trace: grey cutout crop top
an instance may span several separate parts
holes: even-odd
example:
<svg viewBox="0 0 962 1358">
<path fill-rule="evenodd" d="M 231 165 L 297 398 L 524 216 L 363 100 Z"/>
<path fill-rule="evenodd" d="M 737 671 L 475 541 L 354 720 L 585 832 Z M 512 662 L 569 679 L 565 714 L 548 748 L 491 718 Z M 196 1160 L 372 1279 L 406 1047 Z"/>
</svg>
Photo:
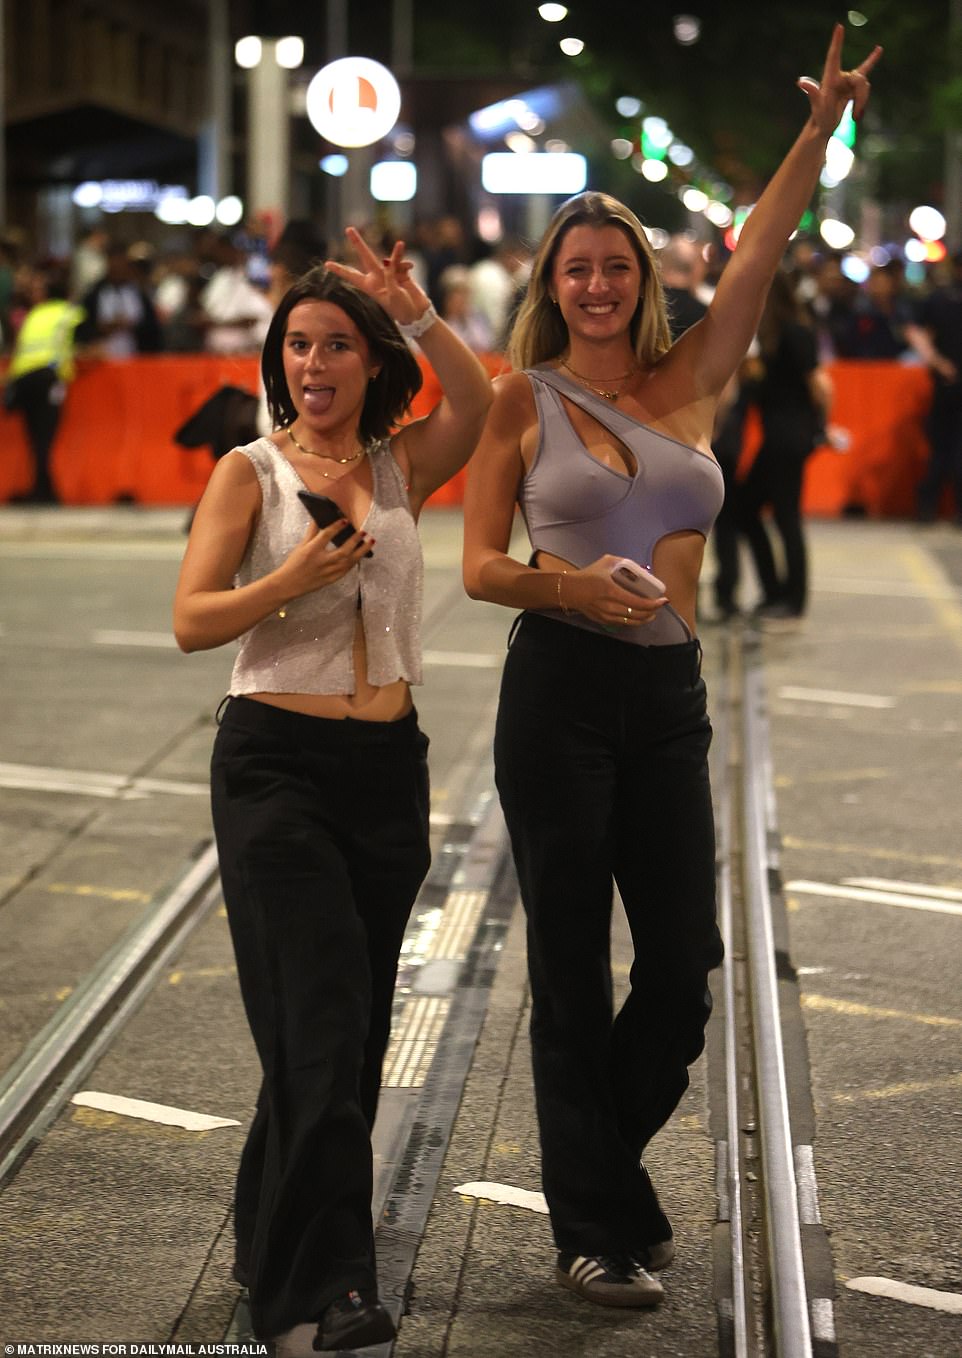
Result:
<svg viewBox="0 0 962 1358">
<path fill-rule="evenodd" d="M 606 554 L 628 558 L 650 569 L 655 546 L 663 536 L 683 530 L 696 531 L 707 537 L 724 499 L 723 473 L 713 458 L 654 429 L 578 385 L 553 368 L 543 365 L 525 372 L 531 382 L 539 419 L 539 440 L 535 458 L 522 483 L 519 501 L 533 552 L 546 551 L 581 569 Z M 641 628 L 611 629 L 575 612 L 565 614 L 559 609 L 537 610 L 545 615 L 637 645 L 671 645 L 691 639 L 687 626 L 670 605 L 663 606 L 653 622 Z M 585 447 L 568 415 L 562 396 L 574 402 L 614 435 L 631 452 L 636 464 L 635 476 L 603 464 Z"/>
<path fill-rule="evenodd" d="M 389 440 L 370 446 L 368 453 L 372 474 L 372 504 L 363 524 L 356 524 L 376 539 L 373 556 L 363 559 L 337 582 L 292 600 L 281 614 L 274 612 L 243 634 L 231 677 L 230 694 L 273 693 L 350 694 L 355 691 L 353 644 L 359 608 L 365 634 L 368 680 L 378 687 L 403 679 L 412 684 L 421 683 L 422 550 L 403 474 L 392 454 Z M 303 538 L 311 519 L 296 493 L 308 487 L 270 438 L 264 437 L 238 449 L 253 465 L 262 493 L 262 507 L 234 582 L 239 586 L 252 582 L 278 567 Z"/>
</svg>

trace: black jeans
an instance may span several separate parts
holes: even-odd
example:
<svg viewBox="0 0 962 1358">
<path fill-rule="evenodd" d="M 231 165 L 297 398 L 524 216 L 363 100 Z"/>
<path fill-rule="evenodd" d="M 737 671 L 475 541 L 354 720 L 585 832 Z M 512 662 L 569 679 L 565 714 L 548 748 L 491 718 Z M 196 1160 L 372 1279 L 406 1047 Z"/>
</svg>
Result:
<svg viewBox="0 0 962 1358">
<path fill-rule="evenodd" d="M 52 451 L 63 409 L 64 387 L 53 368 L 46 367 L 23 374 L 15 381 L 11 407 L 22 412 L 34 460 L 34 482 L 29 497 L 42 502 L 55 503 L 58 498 L 51 479 L 50 464 Z"/>
<path fill-rule="evenodd" d="M 374 1122 L 399 952 L 409 913 L 429 865 L 429 797 L 426 758 L 427 743 L 413 713 L 393 723 L 320 719 L 284 711 L 250 699 L 232 698 L 216 738 L 212 762 L 212 805 L 223 887 L 244 1003 L 264 1072 L 257 1110 L 241 1159 L 235 1201 L 237 1260 L 249 1273 L 252 1322 L 258 1336 L 269 1337 L 316 1318 L 340 1293 L 376 1287 L 371 1207 L 372 1175 L 371 1128 Z"/>
<path fill-rule="evenodd" d="M 739 525 L 748 542 L 766 603 L 785 603 L 798 614 L 804 613 L 808 595 L 808 569 L 801 506 L 805 462 L 813 447 L 809 427 L 788 417 L 766 423 L 764 440 L 745 478 L 737 488 L 736 500 Z M 770 506 L 775 527 L 782 540 L 784 556 L 784 576 L 779 576 L 768 530 L 762 516 L 764 506 Z"/>
<path fill-rule="evenodd" d="M 943 490 L 947 483 L 951 486 L 954 496 L 953 513 L 957 523 L 962 524 L 962 396 L 958 384 L 948 388 L 937 379 L 927 426 L 930 443 L 930 454 L 924 475 L 917 488 L 918 517 L 925 521 L 934 520 L 938 517 Z"/>
<path fill-rule="evenodd" d="M 670 1229 L 639 1158 L 646 1144 L 671 1115 L 688 1085 L 688 1066 L 701 1052 L 711 1004 L 706 977 L 723 955 L 715 918 L 714 830 L 707 762 L 711 734 L 697 641 L 669 647 L 639 647 L 532 614 L 524 614 L 505 664 L 495 738 L 496 780 L 511 838 L 527 919 L 533 1067 L 541 1143 L 543 1184 L 558 1249 L 585 1254 L 621 1254 L 668 1238 Z M 619 886 L 634 945 L 629 996 L 614 1017 L 609 945 L 613 881 Z"/>
</svg>

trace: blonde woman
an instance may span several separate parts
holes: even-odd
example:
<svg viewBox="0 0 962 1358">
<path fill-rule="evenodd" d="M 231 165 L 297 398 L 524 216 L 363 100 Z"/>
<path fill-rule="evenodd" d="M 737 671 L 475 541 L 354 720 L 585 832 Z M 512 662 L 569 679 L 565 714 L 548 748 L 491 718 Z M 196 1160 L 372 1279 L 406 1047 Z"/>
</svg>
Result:
<svg viewBox="0 0 962 1358">
<path fill-rule="evenodd" d="M 509 346 L 514 372 L 497 381 L 495 400 L 470 472 L 465 509 L 464 579 L 470 596 L 522 610 L 505 666 L 495 740 L 496 774 L 527 914 L 534 1078 L 542 1148 L 542 1174 L 557 1250 L 557 1281 L 593 1303 L 650 1307 L 663 1297 L 662 1284 L 651 1274 L 674 1256 L 673 1232 L 640 1158 L 688 1085 L 688 1066 L 701 1052 L 711 1003 L 706 981 L 722 952 L 715 921 L 713 821 L 707 763 L 710 731 L 695 620 L 696 592 L 707 534 L 723 500 L 722 476 L 709 446 L 719 398 L 749 345 L 781 255 L 817 184 L 828 140 L 850 98 L 860 117 L 879 48 L 852 72 L 840 69 L 843 28 L 835 27 L 821 80 L 799 79 L 811 107 L 806 125 L 748 219 L 706 315 L 671 346 L 657 267 L 642 226 L 626 207 L 604 194 L 586 193 L 560 207 L 541 243 Z M 619 887 L 635 946 L 628 999 L 613 1017 L 609 940 L 613 882 Z M 623 557 L 661 578 L 651 598 L 631 592 L 610 573 Z M 534 555 L 523 565 L 507 553 L 516 505 L 524 516 Z"/>
</svg>

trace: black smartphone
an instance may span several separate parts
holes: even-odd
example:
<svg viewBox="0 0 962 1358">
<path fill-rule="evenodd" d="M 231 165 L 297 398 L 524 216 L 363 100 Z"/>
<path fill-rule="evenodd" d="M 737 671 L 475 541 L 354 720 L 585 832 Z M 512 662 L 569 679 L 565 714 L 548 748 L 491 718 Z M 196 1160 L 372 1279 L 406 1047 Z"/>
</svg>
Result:
<svg viewBox="0 0 962 1358">
<path fill-rule="evenodd" d="M 344 517 L 342 509 L 331 498 L 305 490 L 297 491 L 298 496 L 319 528 L 326 528 L 338 519 Z M 348 521 L 343 529 L 338 532 L 331 541 L 336 546 L 340 546 L 356 533 L 356 528 Z M 370 558 L 374 553 L 370 549 L 365 555 Z"/>
</svg>

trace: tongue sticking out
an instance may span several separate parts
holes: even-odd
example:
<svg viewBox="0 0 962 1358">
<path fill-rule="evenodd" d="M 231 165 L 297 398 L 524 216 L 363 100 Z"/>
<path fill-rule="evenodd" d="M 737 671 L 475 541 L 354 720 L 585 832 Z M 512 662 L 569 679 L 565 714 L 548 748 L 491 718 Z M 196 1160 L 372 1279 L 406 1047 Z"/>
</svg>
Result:
<svg viewBox="0 0 962 1358">
<path fill-rule="evenodd" d="M 322 414 L 327 412 L 333 401 L 336 390 L 332 387 L 323 387 L 315 388 L 303 388 L 303 401 L 306 410 L 314 414 Z"/>
</svg>

